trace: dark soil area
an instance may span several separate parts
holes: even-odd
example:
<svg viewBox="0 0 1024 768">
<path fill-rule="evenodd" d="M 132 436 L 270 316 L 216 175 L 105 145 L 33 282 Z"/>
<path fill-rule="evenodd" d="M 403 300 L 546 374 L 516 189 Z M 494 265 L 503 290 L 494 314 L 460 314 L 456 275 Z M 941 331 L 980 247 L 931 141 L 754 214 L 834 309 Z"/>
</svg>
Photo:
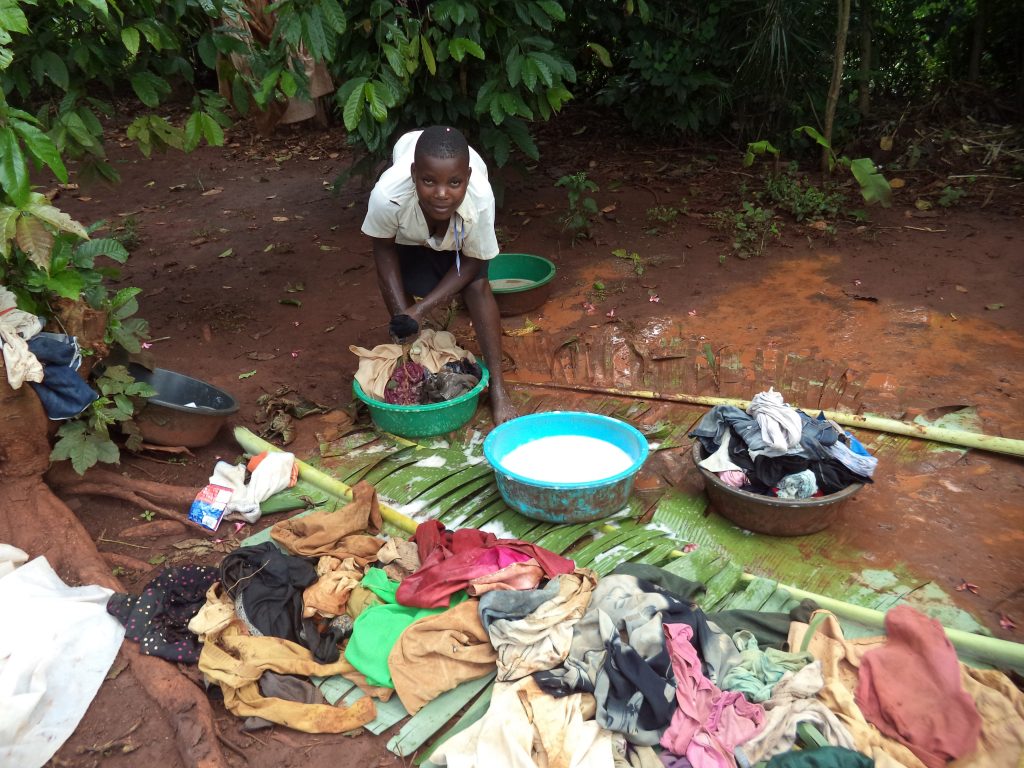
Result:
<svg viewBox="0 0 1024 768">
<path fill-rule="evenodd" d="M 977 178 L 949 208 L 938 203 L 948 170 L 903 173 L 890 210 L 871 209 L 868 223 L 843 214 L 828 232 L 780 215 L 781 237 L 751 260 L 733 255 L 731 234 L 713 226 L 716 211 L 736 211 L 759 185 L 758 175 L 740 165 L 742 151 L 727 147 L 657 148 L 603 134 L 585 114 L 547 126 L 541 140 L 542 164 L 497 175 L 505 198 L 497 216 L 503 250 L 545 255 L 559 267 L 552 299 L 531 320 L 559 340 L 612 319 L 631 329 L 663 323 L 689 338 L 710 339 L 716 348 L 774 348 L 841 361 L 860 373 L 873 412 L 899 417 L 951 405 L 973 405 L 986 433 L 1024 438 L 1024 300 L 1024 185 L 972 167 Z M 85 224 L 103 219 L 114 233 L 135 240 L 122 284 L 141 287 L 141 314 L 151 322 L 151 363 L 210 382 L 234 395 L 241 407 L 230 423 L 264 428 L 259 396 L 286 388 L 332 408 L 348 407 L 356 360 L 347 347 L 386 343 L 388 317 L 376 285 L 369 240 L 359 233 L 369 187 L 356 181 L 332 188 L 350 161 L 342 130 L 291 129 L 270 140 L 255 139 L 244 124 L 229 132 L 228 146 L 145 159 L 123 141 L 112 141 L 112 159 L 122 176 L 121 184 L 63 190 L 54 203 Z M 872 490 L 895 502 L 869 512 L 861 541 L 880 562 L 900 558 L 949 591 L 963 578 L 979 586 L 979 594 L 957 593 L 957 598 L 998 636 L 1019 641 L 1021 633 L 999 625 L 1001 613 L 1024 625 L 1024 504 L 1024 468 L 1019 460 L 973 451 L 962 460 L 890 473 Z M 52 761 L 55 766 L 179 765 L 171 730 L 138 685 L 112 672 L 77 732 Z M 386 737 L 311 736 L 280 728 L 249 735 L 218 704 L 217 717 L 230 764 L 260 766 L 386 765 L 400 762 L 384 748 Z M 120 531 L 144 522 L 142 509 L 106 498 L 76 497 L 68 500 L 102 551 L 138 559 L 138 569 L 124 568 L 120 578 L 139 591 L 164 561 L 174 561 L 191 532 L 124 543 Z M 200 489 L 220 457 L 233 462 L 241 452 L 225 428 L 210 446 L 187 453 L 124 453 L 120 470 L 130 477 Z M 562 175 L 582 170 L 600 186 L 592 237 L 575 243 L 562 226 L 567 194 L 553 185 Z M 299 420 L 292 450 L 300 457 L 313 452 L 319 418 Z M 128 738 L 134 751 L 103 747 L 139 724 Z M 455 320 L 456 335 L 474 345 L 467 317 Z M 616 248 L 639 254 L 642 275 L 632 261 L 611 255 Z M 855 188 L 847 186 L 845 210 L 861 208 Z M 251 531 L 223 527 L 217 536 L 241 538 Z M 523 316 L 504 319 L 506 329 L 523 328 Z M 213 563 L 221 556 L 214 550 L 200 560 Z"/>
</svg>

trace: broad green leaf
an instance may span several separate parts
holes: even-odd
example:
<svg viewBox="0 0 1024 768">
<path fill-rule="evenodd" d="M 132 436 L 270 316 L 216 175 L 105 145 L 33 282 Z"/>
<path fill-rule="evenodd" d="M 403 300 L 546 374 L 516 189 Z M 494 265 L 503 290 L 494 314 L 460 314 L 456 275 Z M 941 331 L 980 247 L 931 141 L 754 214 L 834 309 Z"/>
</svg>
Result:
<svg viewBox="0 0 1024 768">
<path fill-rule="evenodd" d="M 78 300 L 84 287 L 85 283 L 84 277 L 79 273 L 70 269 L 65 269 L 58 272 L 56 270 L 47 282 L 47 288 L 62 297 L 72 300 Z"/>
<path fill-rule="evenodd" d="M 303 26 L 306 32 L 310 54 L 317 60 L 324 60 L 329 61 L 333 60 L 333 46 L 329 45 L 323 22 L 323 18 L 319 8 L 315 6 L 303 18 Z"/>
<path fill-rule="evenodd" d="M 51 205 L 45 204 L 33 203 L 23 208 L 26 212 L 47 223 L 59 230 L 71 233 L 85 240 L 89 239 L 88 233 L 84 227 L 63 211 Z"/>
<path fill-rule="evenodd" d="M 79 5 L 88 5 L 100 12 L 103 16 L 107 16 L 109 13 L 109 9 L 106 0 L 78 0 Z"/>
<path fill-rule="evenodd" d="M 805 134 L 821 146 L 830 150 L 832 149 L 830 144 L 818 130 L 811 126 L 807 125 L 803 125 L 795 129 L 793 133 L 794 137 L 798 137 L 802 134 Z"/>
<path fill-rule="evenodd" d="M 564 22 L 566 19 L 565 12 L 559 3 L 554 0 L 536 0 L 536 3 L 548 16 L 557 21 Z"/>
<path fill-rule="evenodd" d="M 41 57 L 46 76 L 54 83 L 63 90 L 67 91 L 69 87 L 69 74 L 66 66 L 63 60 L 52 51 L 45 51 Z"/>
<path fill-rule="evenodd" d="M 20 212 L 18 209 L 8 206 L 0 206 L 0 256 L 5 258 L 10 255 L 16 232 L 16 226 L 17 218 Z"/>
<path fill-rule="evenodd" d="M 449 41 L 449 53 L 455 61 L 460 62 L 464 59 L 467 53 L 482 61 L 486 57 L 483 50 L 476 42 L 464 37 L 455 37 Z"/>
<path fill-rule="evenodd" d="M 552 70 L 549 65 L 545 60 L 538 58 L 538 54 L 529 54 L 529 60 L 531 65 L 531 69 L 536 73 L 547 87 L 551 87 L 554 83 Z M 524 69 L 524 83 L 526 79 L 526 72 Z"/>
<path fill-rule="evenodd" d="M 889 183 L 877 170 L 871 158 L 860 158 L 852 161 L 850 165 L 851 171 L 861 188 L 862 195 L 866 203 L 871 204 L 877 203 L 888 208 L 891 204 L 892 192 Z"/>
<path fill-rule="evenodd" d="M 357 78 L 352 82 L 352 88 L 343 106 L 343 119 L 346 130 L 350 132 L 355 131 L 361 121 L 365 105 L 365 101 L 363 88 L 366 83 L 366 78 Z"/>
<path fill-rule="evenodd" d="M 18 0 L 2 0 L 0 3 L 0 29 L 5 29 L 10 32 L 22 34 L 27 34 L 29 30 L 27 19 L 19 6 Z"/>
<path fill-rule="evenodd" d="M 374 82 L 367 82 L 363 88 L 364 95 L 370 111 L 371 116 L 378 122 L 383 123 L 387 118 L 387 109 L 380 97 Z"/>
<path fill-rule="evenodd" d="M 208 145 L 213 146 L 223 146 L 224 142 L 224 134 L 222 129 L 214 119 L 208 113 L 201 113 L 201 123 L 202 133 Z"/>
<path fill-rule="evenodd" d="M 69 113 L 61 117 L 68 132 L 74 140 L 83 147 L 88 148 L 96 147 L 97 143 L 95 136 L 89 131 L 85 123 L 77 113 Z"/>
<path fill-rule="evenodd" d="M 77 264 L 91 268 L 92 262 L 96 257 L 105 256 L 122 264 L 126 262 L 129 256 L 127 249 L 118 241 L 112 238 L 97 238 L 80 244 L 75 250 L 75 260 Z"/>
<path fill-rule="evenodd" d="M 133 75 L 130 79 L 131 84 L 136 94 L 145 105 L 151 107 L 155 107 L 159 105 L 159 94 L 154 86 L 150 74 L 144 72 Z"/>
<path fill-rule="evenodd" d="M 435 57 L 432 49 L 427 39 L 424 35 L 420 35 L 420 40 L 423 59 L 428 71 L 432 75 L 436 75 L 437 70 Z"/>
<path fill-rule="evenodd" d="M 612 64 L 611 57 L 606 47 L 594 42 L 588 42 L 587 46 L 596 56 L 602 65 L 607 68 L 611 68 Z"/>
<path fill-rule="evenodd" d="M 504 120 L 506 116 L 502 108 L 501 100 L 499 95 L 496 94 L 491 97 L 490 103 L 488 108 L 492 119 L 496 125 L 500 125 Z"/>
<path fill-rule="evenodd" d="M 243 116 L 247 116 L 250 109 L 250 98 L 248 89 L 244 80 L 241 76 L 235 75 L 232 80 L 231 88 L 233 107 Z"/>
<path fill-rule="evenodd" d="M 122 29 L 120 34 L 122 42 L 131 55 L 134 56 L 138 53 L 140 42 L 140 34 L 138 30 L 133 27 L 126 27 Z"/>
<path fill-rule="evenodd" d="M 30 188 L 27 164 L 16 136 L 12 128 L 5 126 L 0 128 L 0 185 L 16 205 L 20 207 L 26 204 L 29 198 Z"/>
<path fill-rule="evenodd" d="M 99 453 L 97 444 L 86 437 L 71 450 L 70 458 L 74 469 L 80 476 L 97 463 L 99 457 Z"/>
<path fill-rule="evenodd" d="M 45 271 L 49 272 L 50 257 L 54 239 L 41 220 L 30 216 L 22 216 L 17 220 L 16 231 L 16 242 L 19 248 L 28 256 L 30 260 Z"/>
<path fill-rule="evenodd" d="M 347 25 L 347 20 L 343 10 L 336 0 L 319 0 L 319 7 L 324 19 L 330 28 L 339 35 L 345 32 Z"/>
<path fill-rule="evenodd" d="M 185 141 L 184 148 L 185 152 L 191 152 L 198 146 L 200 141 L 203 137 L 203 113 L 199 112 L 195 112 L 188 116 L 188 120 L 185 123 Z"/>
<path fill-rule="evenodd" d="M 506 60 L 506 68 L 509 86 L 516 87 L 521 82 L 523 67 L 525 59 L 517 50 L 513 50 L 508 56 Z"/>
<path fill-rule="evenodd" d="M 57 149 L 51 138 L 33 125 L 22 120 L 10 119 L 9 124 L 17 134 L 21 136 L 28 151 L 40 162 L 48 166 L 61 182 L 67 183 L 68 174 Z"/>
<path fill-rule="evenodd" d="M 298 91 L 298 83 L 290 71 L 283 71 L 278 81 L 278 85 L 282 93 L 289 98 L 294 98 Z"/>
</svg>

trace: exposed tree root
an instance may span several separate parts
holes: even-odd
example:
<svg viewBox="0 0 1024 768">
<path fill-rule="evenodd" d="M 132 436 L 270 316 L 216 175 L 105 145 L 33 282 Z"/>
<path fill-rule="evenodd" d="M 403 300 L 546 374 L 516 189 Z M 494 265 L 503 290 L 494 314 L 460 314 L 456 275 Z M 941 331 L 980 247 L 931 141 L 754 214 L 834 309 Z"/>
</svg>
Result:
<svg viewBox="0 0 1024 768">
<path fill-rule="evenodd" d="M 0 511 L 0 540 L 17 546 L 33 556 L 45 556 L 53 568 L 69 584 L 96 584 L 123 592 L 124 587 L 111 571 L 80 521 L 41 479 L 48 463 L 49 447 L 46 428 L 47 422 L 38 399 L 28 387 L 13 392 L 7 385 L 5 373 L 0 367 Z M 131 672 L 154 702 L 157 710 L 165 712 L 175 731 L 178 750 L 185 764 L 199 768 L 228 768 L 219 742 L 211 708 L 202 691 L 165 660 L 140 654 L 136 645 L 129 642 L 122 645 L 122 652 L 130 664 Z M 109 485 L 104 480 L 97 485 Z"/>
<path fill-rule="evenodd" d="M 123 592 L 125 587 L 113 575 L 78 519 L 38 478 L 6 479 L 0 497 L 8 514 L 0 518 L 0 540 L 17 546 L 34 556 L 43 554 L 62 578 L 71 583 L 93 583 Z M 133 674 L 174 727 L 178 749 L 186 765 L 201 768 L 223 768 L 227 765 L 219 743 L 211 708 L 203 693 L 170 663 L 159 658 L 141 655 L 134 643 L 126 642 L 121 649 Z"/>
<path fill-rule="evenodd" d="M 187 512 L 177 510 L 187 510 L 195 496 L 197 489 L 159 483 L 142 479 L 127 478 L 117 472 L 95 467 L 89 470 L 85 476 L 80 476 L 64 461 L 53 466 L 46 475 L 47 482 L 56 493 L 63 495 L 96 495 L 113 497 L 133 504 L 144 510 L 148 510 L 168 519 L 183 523 L 198 530 L 202 530 L 188 521 Z"/>
</svg>

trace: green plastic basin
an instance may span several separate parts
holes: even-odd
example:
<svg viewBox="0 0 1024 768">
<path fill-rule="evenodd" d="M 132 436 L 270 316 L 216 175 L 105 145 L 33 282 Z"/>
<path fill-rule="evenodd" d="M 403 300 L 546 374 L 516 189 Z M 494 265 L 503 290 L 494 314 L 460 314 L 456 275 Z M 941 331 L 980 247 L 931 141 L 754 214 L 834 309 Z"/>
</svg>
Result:
<svg viewBox="0 0 1024 768">
<path fill-rule="evenodd" d="M 523 314 L 539 308 L 548 298 L 553 287 L 552 281 L 557 271 L 554 263 L 543 257 L 531 254 L 513 253 L 503 253 L 496 256 L 488 265 L 488 277 L 499 308 L 500 314 L 504 316 Z"/>
<path fill-rule="evenodd" d="M 372 420 L 379 430 L 408 438 L 427 437 L 445 434 L 460 428 L 471 420 L 476 411 L 480 394 L 489 382 L 489 371 L 482 361 L 478 361 L 482 369 L 482 378 L 472 390 L 450 401 L 421 405 L 404 405 L 390 404 L 373 398 L 366 394 L 358 382 L 353 379 L 353 391 L 356 397 L 367 405 Z"/>
</svg>

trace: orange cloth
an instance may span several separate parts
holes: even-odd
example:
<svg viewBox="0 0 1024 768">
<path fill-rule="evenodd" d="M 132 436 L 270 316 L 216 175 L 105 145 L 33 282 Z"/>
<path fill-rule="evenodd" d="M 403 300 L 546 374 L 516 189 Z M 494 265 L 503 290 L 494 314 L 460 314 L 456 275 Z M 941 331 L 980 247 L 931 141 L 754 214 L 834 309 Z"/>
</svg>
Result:
<svg viewBox="0 0 1024 768">
<path fill-rule="evenodd" d="M 416 621 L 403 631 L 388 658 L 388 666 L 396 692 L 405 707 L 412 715 L 439 695 L 466 681 L 477 679 L 495 671 L 497 656 L 480 621 L 478 613 L 478 600 L 468 600 L 448 610 Z"/>
<path fill-rule="evenodd" d="M 306 557 L 332 555 L 342 560 L 352 556 L 361 564 L 376 561 L 376 554 L 385 541 L 358 532 L 369 530 L 373 532 L 380 531 L 383 523 L 375 489 L 369 483 L 361 482 L 353 488 L 353 500 L 339 511 L 322 510 L 276 523 L 271 530 L 271 537 L 291 553 Z"/>
</svg>

